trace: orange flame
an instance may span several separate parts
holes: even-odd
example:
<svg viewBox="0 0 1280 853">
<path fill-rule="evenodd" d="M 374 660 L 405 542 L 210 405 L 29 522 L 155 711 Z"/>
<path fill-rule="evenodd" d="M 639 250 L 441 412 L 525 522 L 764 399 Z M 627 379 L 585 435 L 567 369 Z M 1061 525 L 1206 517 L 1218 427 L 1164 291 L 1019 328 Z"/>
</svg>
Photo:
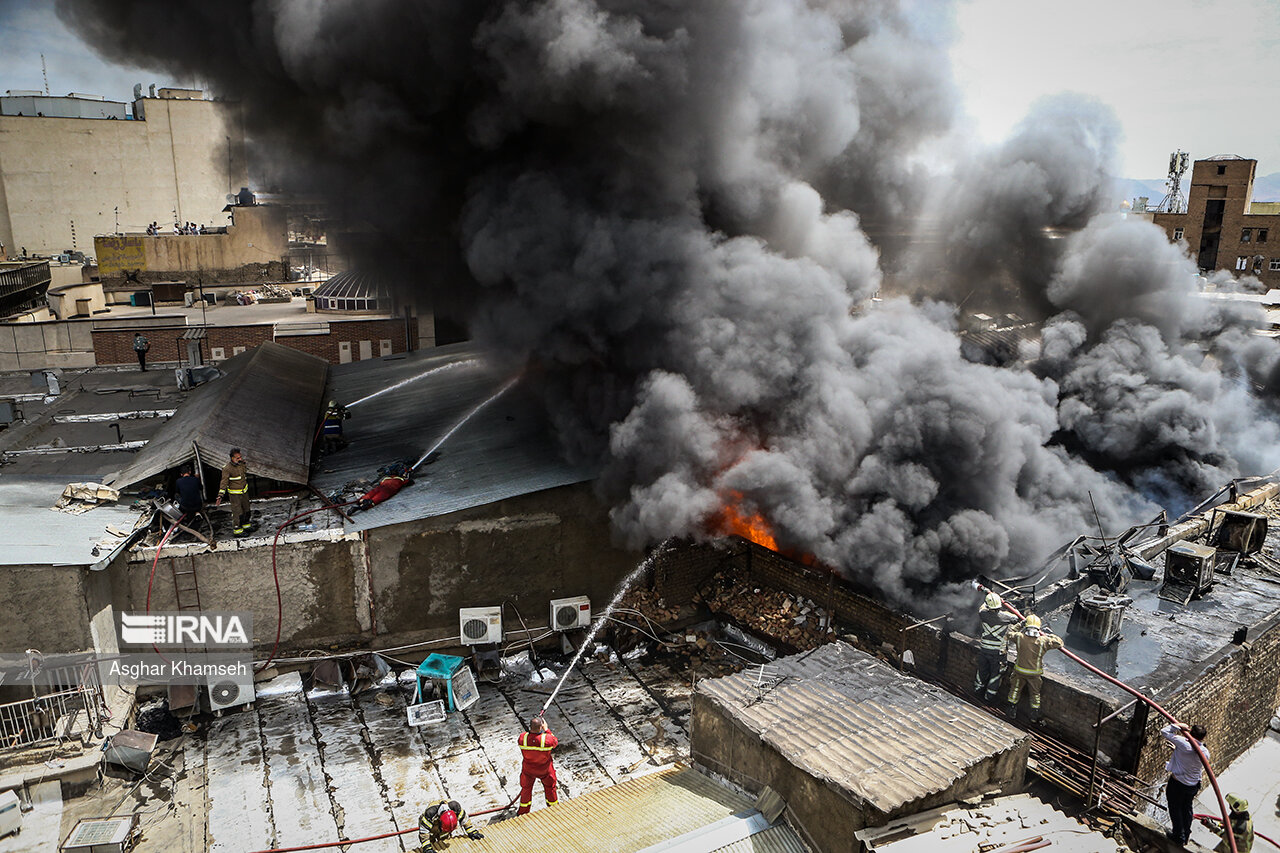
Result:
<svg viewBox="0 0 1280 853">
<path fill-rule="evenodd" d="M 720 512 L 715 525 L 720 532 L 739 536 L 776 552 L 778 548 L 771 526 L 758 511 L 748 515 L 741 510 L 745 495 L 735 490 L 728 493 L 729 500 Z"/>
</svg>

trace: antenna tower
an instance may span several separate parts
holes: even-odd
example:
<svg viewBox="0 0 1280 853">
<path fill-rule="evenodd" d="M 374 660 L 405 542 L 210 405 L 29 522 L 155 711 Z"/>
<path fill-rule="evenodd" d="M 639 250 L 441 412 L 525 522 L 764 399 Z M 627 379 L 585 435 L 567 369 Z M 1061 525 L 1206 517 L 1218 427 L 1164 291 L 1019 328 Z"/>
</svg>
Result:
<svg viewBox="0 0 1280 853">
<path fill-rule="evenodd" d="M 1167 193 L 1157 207 L 1155 212 L 1181 214 L 1187 212 L 1187 201 L 1181 190 L 1181 181 L 1189 166 L 1189 153 L 1178 150 L 1170 154 L 1169 170 L 1166 182 Z"/>
<path fill-rule="evenodd" d="M 44 54 L 41 53 L 42 74 L 44 82 L 44 88 L 45 94 L 47 97 L 50 93 L 47 72 L 47 68 Z"/>
</svg>

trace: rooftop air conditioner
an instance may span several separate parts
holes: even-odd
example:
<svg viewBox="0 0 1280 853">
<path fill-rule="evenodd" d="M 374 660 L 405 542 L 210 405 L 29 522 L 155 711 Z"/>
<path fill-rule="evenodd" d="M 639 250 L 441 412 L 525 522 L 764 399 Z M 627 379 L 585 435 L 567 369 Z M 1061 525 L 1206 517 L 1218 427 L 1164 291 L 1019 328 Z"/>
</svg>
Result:
<svg viewBox="0 0 1280 853">
<path fill-rule="evenodd" d="M 1203 594 L 1214 583 L 1214 572 L 1218 555 L 1216 549 L 1196 543 L 1180 542 L 1167 548 L 1164 582 L 1158 595 L 1161 599 L 1179 602 L 1185 605 L 1192 598 Z"/>
<path fill-rule="evenodd" d="M 589 596 L 577 596 L 569 598 L 558 599 L 550 601 L 550 611 L 549 622 L 552 629 L 558 631 L 567 631 L 588 628 L 591 621 L 591 608 Z"/>
<path fill-rule="evenodd" d="M 220 715 L 222 711 L 241 706 L 252 707 L 255 697 L 255 690 L 252 669 L 246 665 L 243 673 L 233 676 L 212 678 L 207 682 L 209 710 Z"/>
<path fill-rule="evenodd" d="M 132 848 L 140 833 L 139 816 L 135 814 L 118 817 L 83 819 L 78 822 L 60 848 L 61 853 L 122 853 Z"/>
<path fill-rule="evenodd" d="M 503 638 L 501 606 L 494 607 L 460 608 L 459 613 L 461 642 L 466 645 L 481 645 L 501 643 Z"/>
</svg>

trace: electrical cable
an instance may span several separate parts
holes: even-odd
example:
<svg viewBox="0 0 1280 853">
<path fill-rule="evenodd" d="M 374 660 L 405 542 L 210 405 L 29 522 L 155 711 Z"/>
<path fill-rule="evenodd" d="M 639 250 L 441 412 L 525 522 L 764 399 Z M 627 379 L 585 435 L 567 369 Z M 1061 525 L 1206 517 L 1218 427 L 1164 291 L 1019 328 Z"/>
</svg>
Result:
<svg viewBox="0 0 1280 853">
<path fill-rule="evenodd" d="M 527 626 L 514 602 L 509 598 L 504 600 L 503 605 L 510 604 L 516 614 L 517 618 L 521 624 L 527 639 L 530 634 Z M 536 650 L 534 649 L 533 640 L 529 639 L 528 643 L 530 651 L 530 662 L 536 662 L 537 658 Z"/>
<path fill-rule="evenodd" d="M 1177 725 L 1179 721 L 1155 701 L 1139 691 L 1094 666 L 1064 647 L 1059 650 L 1067 657 L 1091 672 L 1132 695 L 1139 700 L 1145 703 L 1164 717 L 1172 724 Z M 1211 768 L 1208 758 L 1198 741 L 1188 733 L 1185 736 L 1200 761 L 1211 783 L 1219 804 L 1223 822 L 1227 819 L 1228 809 L 1217 779 Z M 1002 600 L 1003 606 L 1020 619 L 1024 618 L 1022 613 L 1010 603 Z M 1227 833 L 1225 837 L 1229 843 L 1231 853 L 1239 853 L 1232 833 Z M 976 587 L 985 592 L 991 592 L 986 587 L 975 583 Z"/>
<path fill-rule="evenodd" d="M 417 827 L 355 839 L 348 839 L 330 842 L 289 847 L 272 848 L 252 852 L 255 853 L 295 853 L 301 851 L 321 849 L 351 845 L 409 834 L 418 831 Z M 510 800 L 506 805 L 468 814 L 468 817 L 478 817 L 507 810 L 517 802 L 518 795 Z"/>
</svg>

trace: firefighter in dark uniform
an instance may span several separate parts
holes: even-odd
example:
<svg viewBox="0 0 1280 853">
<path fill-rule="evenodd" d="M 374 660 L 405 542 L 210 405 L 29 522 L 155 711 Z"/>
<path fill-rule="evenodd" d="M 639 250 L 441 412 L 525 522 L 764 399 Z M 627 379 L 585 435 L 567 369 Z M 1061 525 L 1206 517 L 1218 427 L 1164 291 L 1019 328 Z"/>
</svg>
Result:
<svg viewBox="0 0 1280 853">
<path fill-rule="evenodd" d="M 325 451 L 331 453 L 341 449 L 345 446 L 343 421 L 350 418 L 350 414 L 346 407 L 335 401 L 330 401 L 323 418 L 322 425 L 323 446 Z"/>
<path fill-rule="evenodd" d="M 1018 621 L 1017 617 L 1005 609 L 1001 598 L 997 593 L 987 593 L 979 613 L 981 627 L 978 663 L 974 686 L 974 693 L 991 705 L 996 701 L 1003 671 L 1007 661 L 1008 633 L 1010 626 Z"/>
<path fill-rule="evenodd" d="M 448 838 L 460 826 L 468 839 L 477 840 L 483 839 L 483 834 L 473 828 L 469 820 L 468 814 L 457 800 L 439 802 L 427 807 L 420 816 L 418 821 L 419 847 L 415 849 L 415 853 L 436 853 L 437 849 L 436 844 Z"/>
<path fill-rule="evenodd" d="M 247 465 L 239 448 L 231 448 L 230 453 L 230 460 L 223 468 L 217 504 L 221 504 L 224 497 L 228 497 L 230 501 L 233 525 L 233 534 L 241 537 L 251 530 L 248 492 Z"/>
</svg>

